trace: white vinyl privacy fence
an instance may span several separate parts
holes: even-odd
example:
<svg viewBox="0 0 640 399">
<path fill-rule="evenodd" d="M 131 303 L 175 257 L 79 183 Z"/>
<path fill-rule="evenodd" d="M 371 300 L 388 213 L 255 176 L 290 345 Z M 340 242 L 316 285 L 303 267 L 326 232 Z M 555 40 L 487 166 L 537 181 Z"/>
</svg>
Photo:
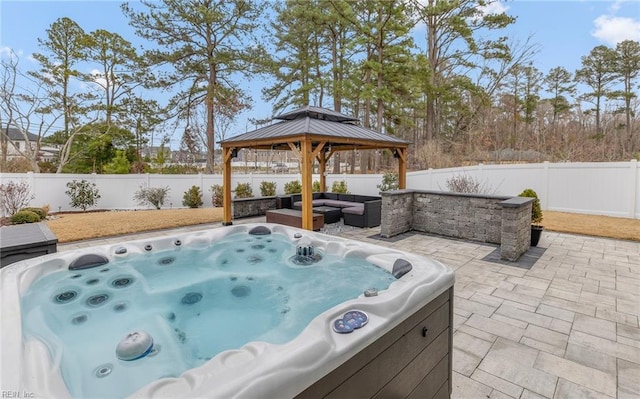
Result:
<svg viewBox="0 0 640 399">
<path fill-rule="evenodd" d="M 447 191 L 447 181 L 455 176 L 471 176 L 483 186 L 484 192 L 499 195 L 517 195 L 526 188 L 532 188 L 538 193 L 543 210 L 550 210 L 633 218 L 640 218 L 640 177 L 637 160 L 627 162 L 597 163 L 553 163 L 494 165 L 485 165 L 409 172 L 407 176 L 407 188 L 429 190 Z M 0 175 L 0 184 L 10 181 L 25 181 L 30 185 L 34 198 L 31 202 L 32 207 L 48 204 L 53 212 L 70 210 L 69 197 L 65 194 L 67 182 L 74 180 L 85 180 L 96 183 L 101 196 L 96 207 L 102 209 L 144 209 L 132 198 L 141 185 L 152 187 L 170 187 L 169 196 L 163 208 L 182 208 L 183 193 L 196 184 L 204 194 L 205 207 L 212 207 L 210 187 L 215 184 L 222 184 L 222 175 L 168 175 L 146 174 L 115 175 L 37 174 L 4 174 Z M 345 181 L 350 192 L 365 195 L 378 195 L 378 186 L 382 181 L 382 174 L 353 175 L 347 174 L 328 174 L 327 185 L 329 191 L 334 181 Z M 294 180 L 300 180 L 300 174 L 245 174 L 233 173 L 232 178 L 233 188 L 239 183 L 250 183 L 255 196 L 260 196 L 260 185 L 262 181 L 275 182 L 278 195 L 284 194 L 284 184 Z M 314 175 L 313 181 L 319 180 L 319 175 Z"/>
</svg>

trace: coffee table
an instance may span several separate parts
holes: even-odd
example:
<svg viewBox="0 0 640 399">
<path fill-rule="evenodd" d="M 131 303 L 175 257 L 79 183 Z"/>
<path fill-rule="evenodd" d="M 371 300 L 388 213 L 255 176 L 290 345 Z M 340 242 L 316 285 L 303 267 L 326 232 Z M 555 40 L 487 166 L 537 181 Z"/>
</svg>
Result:
<svg viewBox="0 0 640 399">
<path fill-rule="evenodd" d="M 266 223 L 276 223 L 296 227 L 302 227 L 302 212 L 298 210 L 283 208 L 284 209 L 268 210 L 266 213 Z M 313 230 L 317 231 L 324 227 L 324 218 L 322 214 L 313 212 L 312 217 Z"/>
<path fill-rule="evenodd" d="M 321 206 L 317 207 L 314 207 L 313 210 L 314 213 L 319 213 L 324 215 L 324 224 L 330 224 L 335 223 L 339 221 L 342 215 L 341 208 L 338 208 L 326 206 Z"/>
</svg>

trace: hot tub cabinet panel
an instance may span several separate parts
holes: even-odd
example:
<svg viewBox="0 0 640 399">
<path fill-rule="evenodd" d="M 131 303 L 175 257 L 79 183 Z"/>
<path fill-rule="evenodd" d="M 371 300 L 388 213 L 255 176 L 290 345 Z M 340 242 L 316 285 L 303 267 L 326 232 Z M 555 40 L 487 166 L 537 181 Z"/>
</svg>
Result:
<svg viewBox="0 0 640 399">
<path fill-rule="evenodd" d="M 327 398 L 417 398 L 424 399 L 449 397 L 451 392 L 452 338 L 452 308 L 453 288 L 450 288 L 376 341 L 296 396 L 296 399 Z"/>
</svg>

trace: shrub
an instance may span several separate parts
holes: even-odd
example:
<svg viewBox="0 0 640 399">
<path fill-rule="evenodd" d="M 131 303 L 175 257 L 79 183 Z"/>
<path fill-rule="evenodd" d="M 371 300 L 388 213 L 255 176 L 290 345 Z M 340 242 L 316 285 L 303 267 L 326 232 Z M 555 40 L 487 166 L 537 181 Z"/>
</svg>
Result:
<svg viewBox="0 0 640 399">
<path fill-rule="evenodd" d="M 91 206 L 95 206 L 99 198 L 101 197 L 95 183 L 91 183 L 85 180 L 77 181 L 75 179 L 65 185 L 69 188 L 65 193 L 71 198 L 70 205 L 75 208 L 80 208 L 84 211 Z"/>
<path fill-rule="evenodd" d="M 314 181 L 312 184 L 312 192 L 319 192 L 321 191 L 320 182 L 318 181 Z"/>
<path fill-rule="evenodd" d="M 0 185 L 0 203 L 1 211 L 6 215 L 13 215 L 21 209 L 27 207 L 29 203 L 35 196 L 31 194 L 30 185 L 24 181 L 19 182 L 11 181 Z"/>
<path fill-rule="evenodd" d="M 190 189 L 185 192 L 183 196 L 183 200 L 182 205 L 191 208 L 197 208 L 203 205 L 202 194 L 199 187 L 194 184 Z"/>
<path fill-rule="evenodd" d="M 536 192 L 532 189 L 526 189 L 518 196 L 523 197 L 534 198 L 532 206 L 532 211 L 531 220 L 532 224 L 540 224 L 543 219 L 540 203 Z"/>
<path fill-rule="evenodd" d="M 334 181 L 332 185 L 332 192 L 335 193 L 342 193 L 344 194 L 349 193 L 346 182 L 343 180 L 341 181 Z"/>
<path fill-rule="evenodd" d="M 262 181 L 260 185 L 261 196 L 275 196 L 276 194 L 276 189 L 277 183 L 273 182 Z"/>
<path fill-rule="evenodd" d="M 134 194 L 134 198 L 138 203 L 140 205 L 153 205 L 157 209 L 161 209 L 161 207 L 164 203 L 170 189 L 168 186 L 164 187 L 146 187 L 142 184 L 139 191 Z"/>
<path fill-rule="evenodd" d="M 41 221 L 40 216 L 34 212 L 27 210 L 22 210 L 11 216 L 11 220 L 13 224 L 35 223 Z"/>
<path fill-rule="evenodd" d="M 24 208 L 19 212 L 28 211 L 35 213 L 39 217 L 39 221 L 45 220 L 48 212 L 43 209 L 43 208 L 30 207 L 28 208 Z"/>
<path fill-rule="evenodd" d="M 107 164 L 103 166 L 104 172 L 108 174 L 128 174 L 130 170 L 130 163 L 126 156 L 125 150 L 116 150 L 116 154 L 114 158 Z"/>
<path fill-rule="evenodd" d="M 472 176 L 465 174 L 459 174 L 461 175 L 454 176 L 446 180 L 446 184 L 449 191 L 459 193 L 470 193 L 485 194 L 493 191 L 488 187 L 477 180 Z"/>
<path fill-rule="evenodd" d="M 212 205 L 215 207 L 222 207 L 223 205 L 223 197 L 224 193 L 222 185 L 214 184 L 210 189 L 211 194 L 212 192 Z"/>
<path fill-rule="evenodd" d="M 296 180 L 285 183 L 284 188 L 285 194 L 297 194 L 302 192 L 302 187 L 300 181 Z"/>
<path fill-rule="evenodd" d="M 253 195 L 252 188 L 250 183 L 238 183 L 235 190 L 235 198 L 248 198 L 253 197 Z"/>
<path fill-rule="evenodd" d="M 380 191 L 384 191 L 397 190 L 399 185 L 399 178 L 397 173 L 393 172 L 386 172 L 383 176 L 381 185 L 380 183 L 377 187 Z"/>
</svg>

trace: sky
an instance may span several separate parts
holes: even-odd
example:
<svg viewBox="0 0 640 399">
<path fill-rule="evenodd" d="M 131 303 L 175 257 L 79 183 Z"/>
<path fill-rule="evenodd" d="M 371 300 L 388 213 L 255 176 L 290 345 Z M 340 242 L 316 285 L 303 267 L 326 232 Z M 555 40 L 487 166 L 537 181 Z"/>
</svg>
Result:
<svg viewBox="0 0 640 399">
<path fill-rule="evenodd" d="M 507 28 L 506 34 L 512 39 L 523 42 L 529 37 L 540 48 L 533 61 L 535 66 L 544 73 L 557 66 L 561 66 L 572 72 L 581 67 L 581 56 L 586 56 L 595 46 L 604 45 L 613 47 L 622 40 L 640 40 L 640 0 L 611 1 L 601 0 L 570 0 L 562 1 L 540 0 L 495 1 L 490 7 L 490 11 L 504 11 L 517 18 L 516 23 Z M 120 9 L 121 1 L 104 0 L 100 1 L 77 0 L 59 1 L 0 0 L 0 55 L 6 55 L 9 48 L 20 56 L 20 69 L 34 69 L 36 65 L 30 55 L 36 52 L 42 52 L 38 45 L 38 38 L 45 39 L 47 27 L 59 18 L 67 17 L 75 21 L 87 32 L 103 29 L 117 33 L 134 44 L 141 44 Z M 261 98 L 260 90 L 265 85 L 264 80 L 243 81 L 241 87 L 251 95 L 254 107 L 240 115 L 230 136 L 255 128 L 248 119 L 264 119 L 271 116 L 271 106 Z M 413 34 L 417 43 L 424 45 L 424 28 L 418 27 Z M 179 137 L 173 137 L 170 144 L 174 148 L 179 147 Z"/>
</svg>

